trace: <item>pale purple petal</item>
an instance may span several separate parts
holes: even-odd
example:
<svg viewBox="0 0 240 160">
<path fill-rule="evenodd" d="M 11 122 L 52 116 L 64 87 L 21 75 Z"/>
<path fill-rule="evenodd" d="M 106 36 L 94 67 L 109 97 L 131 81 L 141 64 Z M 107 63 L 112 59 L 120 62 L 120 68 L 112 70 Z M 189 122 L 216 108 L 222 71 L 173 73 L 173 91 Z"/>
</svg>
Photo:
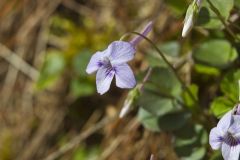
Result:
<svg viewBox="0 0 240 160">
<path fill-rule="evenodd" d="M 240 151 L 240 147 L 239 145 L 232 147 L 224 143 L 222 146 L 221 151 L 222 149 L 222 155 L 224 159 L 225 160 L 238 160 Z"/>
<path fill-rule="evenodd" d="M 228 112 L 220 119 L 220 121 L 218 123 L 217 127 L 221 132 L 226 133 L 228 130 L 231 124 L 233 119 L 232 118 L 232 110 Z"/>
<path fill-rule="evenodd" d="M 109 45 L 108 50 L 112 52 L 111 53 L 109 57 L 110 60 L 112 65 L 115 65 L 125 63 L 133 59 L 134 57 L 135 49 L 132 45 L 131 43 L 122 41 L 115 41 L 113 42 Z"/>
<path fill-rule="evenodd" d="M 209 139 L 209 144 L 211 145 L 212 149 L 216 150 L 220 148 L 223 141 L 223 137 L 222 139 L 223 136 L 217 127 L 213 128 L 210 132 Z"/>
<path fill-rule="evenodd" d="M 114 75 L 114 70 L 113 70 L 110 68 L 105 67 L 101 67 L 97 72 L 96 78 L 97 92 L 101 94 L 101 95 L 108 91 L 110 87 L 112 79 L 113 79 Z"/>
<path fill-rule="evenodd" d="M 225 159 L 223 160 L 228 160 L 230 154 L 231 148 L 230 146 L 224 143 L 223 142 L 221 149 L 223 158 Z"/>
<path fill-rule="evenodd" d="M 152 29 L 153 23 L 151 20 L 145 27 L 141 33 L 143 36 L 147 36 L 147 35 Z M 133 46 L 136 46 L 143 38 L 142 37 L 138 35 L 139 36 L 137 36 L 132 40 L 129 42 L 133 44 Z"/>
<path fill-rule="evenodd" d="M 121 64 L 123 65 L 119 65 L 115 66 L 115 71 L 116 81 L 116 85 L 121 88 L 132 88 L 136 85 L 136 81 L 133 73 L 130 67 L 126 64 Z"/>
<path fill-rule="evenodd" d="M 240 116 L 238 115 L 234 115 L 232 116 L 233 118 L 233 122 L 230 127 L 229 129 L 229 133 L 230 132 L 234 135 L 239 137 L 240 135 Z"/>
<path fill-rule="evenodd" d="M 87 67 L 86 72 L 89 74 L 93 73 L 99 69 L 103 64 L 103 58 L 107 56 L 108 56 L 109 52 L 108 54 L 108 50 L 106 50 L 102 52 L 97 52 L 94 54 L 93 54 Z"/>
</svg>

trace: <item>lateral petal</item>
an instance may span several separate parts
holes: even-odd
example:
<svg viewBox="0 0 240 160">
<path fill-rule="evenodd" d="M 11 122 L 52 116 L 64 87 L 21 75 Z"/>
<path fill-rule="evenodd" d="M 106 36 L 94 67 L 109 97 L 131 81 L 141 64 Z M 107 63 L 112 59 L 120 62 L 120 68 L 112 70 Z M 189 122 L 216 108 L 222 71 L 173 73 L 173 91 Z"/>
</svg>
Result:
<svg viewBox="0 0 240 160">
<path fill-rule="evenodd" d="M 212 149 L 216 150 L 220 148 L 223 140 L 222 138 L 223 134 L 222 136 L 221 133 L 216 126 L 215 128 L 214 128 L 210 131 L 209 140 L 209 144 L 211 145 Z"/>
<path fill-rule="evenodd" d="M 115 66 L 116 81 L 116 85 L 120 88 L 132 88 L 136 85 L 136 81 L 133 73 L 131 69 L 128 64 L 123 64 Z"/>
</svg>

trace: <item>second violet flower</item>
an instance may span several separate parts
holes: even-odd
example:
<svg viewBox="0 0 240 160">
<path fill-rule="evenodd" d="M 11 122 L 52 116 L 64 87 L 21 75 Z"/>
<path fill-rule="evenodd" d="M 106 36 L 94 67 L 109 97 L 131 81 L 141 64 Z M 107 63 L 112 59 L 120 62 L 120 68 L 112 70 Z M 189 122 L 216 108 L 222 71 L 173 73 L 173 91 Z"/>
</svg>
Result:
<svg viewBox="0 0 240 160">
<path fill-rule="evenodd" d="M 212 148 L 212 149 L 216 150 L 220 149 L 222 153 L 224 160 L 237 160 L 239 159 L 240 149 L 240 110 L 239 111 L 240 107 L 238 104 L 237 109 L 235 114 L 233 110 L 232 110 L 226 113 L 221 119 L 218 123 L 216 127 L 215 127 L 211 130 L 209 138 L 209 142 Z"/>
</svg>

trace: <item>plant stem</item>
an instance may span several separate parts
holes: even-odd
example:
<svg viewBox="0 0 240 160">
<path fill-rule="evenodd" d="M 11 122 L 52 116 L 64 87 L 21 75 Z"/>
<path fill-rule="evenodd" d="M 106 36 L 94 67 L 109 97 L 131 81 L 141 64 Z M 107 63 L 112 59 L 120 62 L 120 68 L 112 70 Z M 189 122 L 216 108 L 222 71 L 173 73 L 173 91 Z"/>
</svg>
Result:
<svg viewBox="0 0 240 160">
<path fill-rule="evenodd" d="M 150 39 L 143 35 L 137 32 L 131 32 L 129 33 L 135 34 L 142 37 L 144 39 L 151 44 L 154 48 L 164 61 L 169 67 L 173 72 L 176 77 L 181 84 L 182 86 L 187 92 L 192 100 L 197 104 L 198 104 L 198 101 L 197 100 L 189 89 L 185 84 L 181 78 L 179 76 L 176 70 L 172 65 L 167 59 L 164 54 Z"/>
<path fill-rule="evenodd" d="M 217 16 L 224 26 L 229 34 L 235 39 L 235 40 L 240 41 L 240 37 L 239 39 L 228 26 L 227 23 L 226 23 L 224 18 L 219 11 L 214 5 L 211 1 L 212 0 L 207 0 L 207 1 L 209 4 L 211 9 Z"/>
</svg>

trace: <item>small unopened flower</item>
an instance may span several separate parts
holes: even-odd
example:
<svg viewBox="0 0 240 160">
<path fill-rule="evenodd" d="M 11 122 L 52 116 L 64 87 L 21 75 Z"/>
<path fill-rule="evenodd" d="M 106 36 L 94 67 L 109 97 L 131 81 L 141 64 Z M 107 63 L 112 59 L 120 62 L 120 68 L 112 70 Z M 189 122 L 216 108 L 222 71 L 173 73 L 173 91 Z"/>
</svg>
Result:
<svg viewBox="0 0 240 160">
<path fill-rule="evenodd" d="M 186 15 L 184 20 L 184 24 L 182 32 L 182 37 L 186 37 L 190 31 L 191 31 L 194 25 L 194 23 L 196 19 L 200 9 L 202 0 L 194 0 L 189 6 L 187 10 Z"/>
<path fill-rule="evenodd" d="M 96 80 L 97 89 L 98 93 L 103 94 L 109 90 L 112 81 L 115 75 L 116 82 L 116 86 L 120 88 L 132 88 L 136 85 L 136 81 L 133 72 L 127 62 L 133 59 L 136 50 L 135 48 L 138 43 L 142 40 L 142 36 L 138 36 L 131 41 L 132 42 L 119 41 L 115 41 L 110 44 L 106 50 L 97 52 L 92 56 L 88 65 L 86 71 L 89 74 L 93 73 L 97 71 Z M 142 34 L 146 36 L 151 29 L 152 27 L 152 22 L 149 22 L 143 31 Z"/>
<path fill-rule="evenodd" d="M 150 160 L 154 160 L 154 156 L 155 155 L 151 154 Z"/>
<path fill-rule="evenodd" d="M 123 118 L 130 110 L 132 105 L 134 104 L 135 100 L 139 97 L 140 93 L 140 89 L 139 91 L 140 85 L 137 85 L 136 87 L 129 92 L 126 99 L 125 100 L 122 108 L 119 115 L 119 118 Z"/>
<path fill-rule="evenodd" d="M 217 125 L 217 127 L 213 128 L 210 133 L 209 142 L 212 148 L 212 149 L 216 150 L 221 149 L 222 155 L 224 159 L 225 160 L 237 160 L 239 159 L 240 149 L 240 116 L 235 113 L 231 110 L 232 111 L 227 112 L 221 119 Z"/>
</svg>

